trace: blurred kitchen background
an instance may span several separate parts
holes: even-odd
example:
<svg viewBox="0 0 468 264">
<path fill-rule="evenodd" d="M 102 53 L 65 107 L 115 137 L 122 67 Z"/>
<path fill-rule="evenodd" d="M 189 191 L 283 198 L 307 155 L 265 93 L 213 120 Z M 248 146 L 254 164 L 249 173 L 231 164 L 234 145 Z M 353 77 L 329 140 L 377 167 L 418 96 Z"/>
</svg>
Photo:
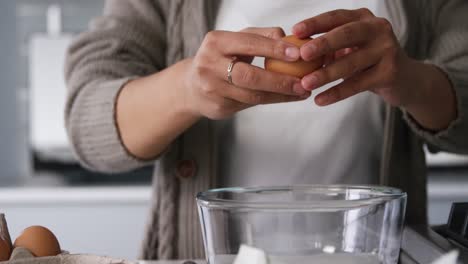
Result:
<svg viewBox="0 0 468 264">
<path fill-rule="evenodd" d="M 90 253 L 136 259 L 143 235 L 149 207 L 150 195 L 151 168 L 146 168 L 133 173 L 114 175 L 104 175 L 89 172 L 78 165 L 72 153 L 65 133 L 63 116 L 66 91 L 63 78 L 63 68 L 65 51 L 71 40 L 76 34 L 87 28 L 90 20 L 101 14 L 104 0 L 0 0 L 0 211 L 6 214 L 12 236 L 16 237 L 25 227 L 32 225 L 43 225 L 51 229 L 57 236 L 63 249 L 76 253 Z"/>
<path fill-rule="evenodd" d="M 0 211 L 6 214 L 12 236 L 16 237 L 23 228 L 32 225 L 43 225 L 50 228 L 57 236 L 63 249 L 78 253 L 89 253 L 136 259 L 142 239 L 150 201 L 151 167 L 127 174 L 105 175 L 89 172 L 78 165 L 70 149 L 63 125 L 63 112 L 66 90 L 63 79 L 63 63 L 65 51 L 73 36 L 86 29 L 90 20 L 101 14 L 104 0 L 0 0 Z M 455 201 L 468 201 L 468 158 L 441 153 L 427 156 L 430 166 L 429 185 L 429 217 L 431 225 L 446 223 L 451 203 Z"/>
</svg>

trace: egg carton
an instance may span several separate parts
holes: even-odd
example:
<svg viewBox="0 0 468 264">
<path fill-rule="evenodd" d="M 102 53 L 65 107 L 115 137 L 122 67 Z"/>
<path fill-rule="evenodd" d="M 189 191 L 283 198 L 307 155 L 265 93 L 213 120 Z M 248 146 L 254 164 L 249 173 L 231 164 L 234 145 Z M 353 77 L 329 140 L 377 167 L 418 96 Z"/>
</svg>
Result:
<svg viewBox="0 0 468 264">
<path fill-rule="evenodd" d="M 132 262 L 124 259 L 119 259 L 102 256 L 91 255 L 83 254 L 69 254 L 68 252 L 64 251 L 60 254 L 56 256 L 36 257 L 28 250 L 24 248 L 19 247 L 14 249 L 11 255 L 10 260 L 6 261 L 0 262 L 0 264 L 136 264 L 136 262 Z"/>
<path fill-rule="evenodd" d="M 67 251 L 63 251 L 59 254 L 55 256 L 39 257 L 35 257 L 28 249 L 20 247 L 16 247 L 12 252 L 9 260 L 5 261 L 0 261 L 0 264 L 135 264 L 138 262 L 133 262 L 123 259 L 118 259 L 104 256 L 100 256 L 85 254 L 71 254 Z M 1 238 L 8 242 L 12 248 L 11 239 L 9 233 L 6 221 L 4 214 L 0 213 L 0 234 Z"/>
</svg>

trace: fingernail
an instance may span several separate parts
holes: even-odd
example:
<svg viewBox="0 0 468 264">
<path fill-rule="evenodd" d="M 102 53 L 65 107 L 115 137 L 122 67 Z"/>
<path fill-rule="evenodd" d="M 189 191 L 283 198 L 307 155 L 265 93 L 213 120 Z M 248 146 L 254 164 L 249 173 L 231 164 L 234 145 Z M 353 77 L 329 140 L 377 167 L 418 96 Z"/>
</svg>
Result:
<svg viewBox="0 0 468 264">
<path fill-rule="evenodd" d="M 318 79 L 317 76 L 313 75 L 311 75 L 304 77 L 302 80 L 302 85 L 305 89 L 310 90 L 315 89 L 318 83 Z"/>
<path fill-rule="evenodd" d="M 300 57 L 300 50 L 296 47 L 289 47 L 285 49 L 285 54 L 289 59 L 296 60 Z"/>
<path fill-rule="evenodd" d="M 293 90 L 296 94 L 301 95 L 305 94 L 306 92 L 306 91 L 303 87 L 300 81 L 297 81 L 293 86 Z"/>
<path fill-rule="evenodd" d="M 303 59 L 306 60 L 310 59 L 317 53 L 318 49 L 316 45 L 314 44 L 306 44 L 302 47 L 303 51 Z"/>
<path fill-rule="evenodd" d="M 316 97 L 316 103 L 319 105 L 325 105 L 327 104 L 329 99 L 329 95 L 327 94 L 321 94 Z"/>
<path fill-rule="evenodd" d="M 299 34 L 304 33 L 306 29 L 306 25 L 303 23 L 299 23 L 293 26 L 292 30 L 295 34 Z"/>
</svg>

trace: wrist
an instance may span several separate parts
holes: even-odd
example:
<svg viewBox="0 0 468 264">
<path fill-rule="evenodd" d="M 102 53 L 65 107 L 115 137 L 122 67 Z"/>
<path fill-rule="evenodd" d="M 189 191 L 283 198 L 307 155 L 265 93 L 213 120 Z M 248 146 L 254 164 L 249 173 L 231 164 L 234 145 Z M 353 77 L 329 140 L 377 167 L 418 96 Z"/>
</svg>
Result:
<svg viewBox="0 0 468 264">
<path fill-rule="evenodd" d="M 439 131 L 447 128 L 452 121 L 456 118 L 456 100 L 454 91 L 451 83 L 445 73 L 435 65 L 428 64 L 411 59 L 407 69 L 408 75 L 407 87 L 409 98 L 405 104 L 400 107 L 404 108 L 423 128 L 433 131 Z"/>
<path fill-rule="evenodd" d="M 127 83 L 122 89 L 117 101 L 116 117 L 118 129 L 125 148 L 134 156 L 143 159 L 152 159 L 161 153 L 173 140 L 196 122 L 198 118 L 185 108 L 185 104 L 181 102 L 185 92 L 180 81 L 180 75 L 184 72 L 178 67 L 182 66 L 177 64 L 157 73 Z"/>
<path fill-rule="evenodd" d="M 193 82 L 190 77 L 190 69 L 193 58 L 187 58 L 177 63 L 173 66 L 174 80 L 176 80 L 176 85 L 177 89 L 171 89 L 174 91 L 172 99 L 172 102 L 178 113 L 185 116 L 190 117 L 193 119 L 200 119 L 202 116 L 199 110 L 195 101 L 195 96 L 192 95 L 192 86 Z"/>
<path fill-rule="evenodd" d="M 419 109 L 426 108 L 430 105 L 430 101 L 427 95 L 430 94 L 429 90 L 431 89 L 431 82 L 428 75 L 428 66 L 423 63 L 413 59 L 406 57 L 404 64 L 401 71 L 402 72 L 401 76 L 400 85 L 404 88 L 399 90 L 403 91 L 401 98 L 401 103 L 399 107 L 403 108 L 410 112 L 414 109 Z"/>
</svg>

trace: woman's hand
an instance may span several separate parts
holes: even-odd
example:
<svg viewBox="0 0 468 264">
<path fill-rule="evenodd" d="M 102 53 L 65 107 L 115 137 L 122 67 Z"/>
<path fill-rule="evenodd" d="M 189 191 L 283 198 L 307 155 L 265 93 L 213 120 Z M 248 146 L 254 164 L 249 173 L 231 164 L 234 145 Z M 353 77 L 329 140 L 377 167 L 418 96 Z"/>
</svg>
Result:
<svg viewBox="0 0 468 264">
<path fill-rule="evenodd" d="M 249 28 L 239 32 L 212 31 L 206 36 L 195 57 L 183 60 L 161 71 L 145 77 L 130 81 L 122 89 L 117 99 L 116 108 L 116 119 L 120 136 L 127 150 L 135 156 L 144 159 L 151 159 L 162 153 L 173 140 L 204 116 L 213 119 L 219 119 L 228 117 L 238 111 L 254 105 L 302 100 L 310 96 L 310 92 L 303 90 L 300 79 L 295 77 L 268 72 L 260 68 L 249 65 L 254 56 L 262 56 L 291 61 L 299 60 L 300 52 L 297 47 L 280 40 L 285 34 L 280 28 Z M 232 71 L 232 85 L 227 82 L 227 69 L 234 55 L 240 59 L 235 64 Z"/>
<path fill-rule="evenodd" d="M 399 72 L 409 60 L 402 50 L 393 32 L 391 24 L 385 19 L 376 17 L 367 9 L 357 10 L 335 10 L 303 21 L 293 26 L 293 32 L 299 37 L 307 37 L 314 34 L 328 32 L 301 47 L 301 55 L 304 60 L 311 60 L 323 55 L 340 54 L 336 59 L 321 69 L 304 77 L 302 83 L 306 89 L 312 90 L 331 82 L 344 78 L 344 82 L 322 93 L 315 98 L 317 104 L 326 105 L 334 103 L 364 91 L 369 90 L 381 95 L 385 101 L 398 106 L 404 105 L 409 99 L 408 92 L 399 84 L 401 72 Z"/>
<path fill-rule="evenodd" d="M 279 39 L 285 35 L 281 28 L 248 28 L 240 32 L 212 31 L 207 34 L 195 57 L 189 60 L 186 64 L 187 68 L 183 76 L 185 91 L 185 103 L 186 109 L 193 114 L 207 117 L 213 119 L 222 119 L 230 116 L 239 111 L 255 105 L 276 103 L 302 100 L 310 96 L 310 92 L 304 90 L 300 78 L 269 72 L 250 64 L 254 56 L 270 57 L 287 61 L 294 61 L 300 58 L 300 50 L 293 45 Z M 232 72 L 232 85 L 227 80 L 227 69 L 234 56 L 239 60 L 234 64 Z"/>
<path fill-rule="evenodd" d="M 301 82 L 306 90 L 312 90 L 339 79 L 344 79 L 344 81 L 316 96 L 315 101 L 320 106 L 332 104 L 355 95 L 364 91 L 371 91 L 382 97 L 384 101 L 394 106 L 405 108 L 422 126 L 435 130 L 444 129 L 456 116 L 456 104 L 453 90 L 445 74 L 436 67 L 419 62 L 408 57 L 400 46 L 389 21 L 383 18 L 376 17 L 367 9 L 356 10 L 337 10 L 325 13 L 298 23 L 293 28 L 293 33 L 298 37 L 303 38 L 320 33 L 326 33 L 301 46 L 301 57 L 305 60 L 310 60 L 325 55 L 330 58 L 328 63 L 322 68 L 304 77 Z"/>
</svg>

